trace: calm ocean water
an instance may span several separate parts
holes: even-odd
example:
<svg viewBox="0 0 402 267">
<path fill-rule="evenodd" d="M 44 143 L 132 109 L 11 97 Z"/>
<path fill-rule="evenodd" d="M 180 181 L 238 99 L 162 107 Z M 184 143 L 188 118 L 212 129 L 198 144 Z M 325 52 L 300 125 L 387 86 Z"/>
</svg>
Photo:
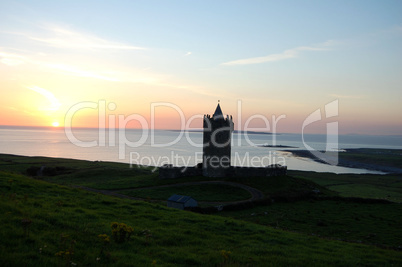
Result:
<svg viewBox="0 0 402 267">
<path fill-rule="evenodd" d="M 176 131 L 168 131 L 158 130 L 145 132 L 133 129 L 122 131 L 114 130 L 101 133 L 96 129 L 75 129 L 71 138 L 75 138 L 78 143 L 74 144 L 66 135 L 64 129 L 50 128 L 12 127 L 0 126 L 0 153 L 34 156 L 43 156 L 131 163 L 136 164 L 158 166 L 168 163 L 178 166 L 192 166 L 201 161 L 202 155 L 202 132 L 189 132 L 182 134 Z M 332 166 L 316 162 L 310 159 L 295 157 L 290 153 L 284 152 L 285 148 L 271 148 L 259 146 L 266 144 L 272 145 L 276 141 L 277 145 L 291 146 L 300 149 L 307 149 L 304 145 L 300 134 L 279 134 L 275 136 L 267 134 L 250 134 L 246 136 L 242 134 L 233 134 L 232 149 L 232 164 L 238 166 L 252 166 L 259 167 L 277 163 L 288 165 L 288 169 L 341 173 L 377 173 L 372 171 Z M 338 149 L 353 148 L 397 148 L 402 149 L 402 136 L 373 136 L 351 135 L 340 135 Z M 317 150 L 326 150 L 326 135 L 304 135 L 305 143 Z"/>
</svg>

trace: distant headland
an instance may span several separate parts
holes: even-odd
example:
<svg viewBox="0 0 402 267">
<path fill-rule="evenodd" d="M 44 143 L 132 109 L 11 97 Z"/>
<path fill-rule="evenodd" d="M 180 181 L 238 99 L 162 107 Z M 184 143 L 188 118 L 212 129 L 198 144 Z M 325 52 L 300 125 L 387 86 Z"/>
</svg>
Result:
<svg viewBox="0 0 402 267">
<path fill-rule="evenodd" d="M 384 172 L 389 173 L 395 173 L 399 174 L 402 173 L 401 161 L 402 161 L 402 149 L 386 149 L 364 148 L 354 148 L 352 149 L 346 149 L 338 154 L 339 158 L 338 166 L 340 166 L 352 168 L 365 169 Z M 291 149 L 283 151 L 291 152 L 294 155 L 300 157 L 309 158 L 317 162 L 328 164 L 328 163 L 316 157 L 311 153 L 307 150 L 294 150 Z"/>
<path fill-rule="evenodd" d="M 258 147 L 262 147 L 275 148 L 298 148 L 298 147 L 283 145 L 273 145 L 263 144 L 265 145 L 261 145 Z"/>
</svg>

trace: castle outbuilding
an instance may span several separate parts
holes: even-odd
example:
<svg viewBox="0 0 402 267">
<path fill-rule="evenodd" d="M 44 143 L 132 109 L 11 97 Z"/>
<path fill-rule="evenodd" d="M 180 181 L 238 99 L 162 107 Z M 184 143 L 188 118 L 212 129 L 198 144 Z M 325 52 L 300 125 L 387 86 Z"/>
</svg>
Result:
<svg viewBox="0 0 402 267">
<path fill-rule="evenodd" d="M 197 201 L 192 198 L 193 197 L 174 194 L 167 200 L 167 207 L 170 207 L 179 209 L 183 210 L 186 208 L 197 207 L 198 205 Z"/>
</svg>

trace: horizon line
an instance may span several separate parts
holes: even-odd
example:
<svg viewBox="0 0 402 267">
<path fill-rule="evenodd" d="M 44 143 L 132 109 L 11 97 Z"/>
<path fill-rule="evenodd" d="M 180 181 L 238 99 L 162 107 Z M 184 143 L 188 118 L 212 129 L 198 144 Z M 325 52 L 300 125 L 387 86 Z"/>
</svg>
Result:
<svg viewBox="0 0 402 267">
<path fill-rule="evenodd" d="M 15 125 L 4 125 L 0 124 L 0 129 L 11 128 L 17 128 L 21 129 L 25 128 L 30 129 L 28 128 L 34 129 L 61 130 L 65 128 L 65 126 L 57 126 L 59 127 L 49 126 Z M 108 128 L 90 127 L 71 127 L 71 129 L 84 130 L 97 130 L 101 129 L 106 130 L 112 129 L 117 130 L 121 129 L 134 130 L 144 130 L 143 128 L 112 128 L 106 127 Z M 234 132 L 239 133 L 246 133 L 253 134 L 251 133 L 260 134 L 267 134 L 271 135 L 276 134 L 301 134 L 303 133 L 285 132 L 281 132 L 275 133 L 264 131 L 254 131 L 234 130 Z M 146 128 L 145 130 L 172 131 L 200 132 L 202 132 L 202 128 L 180 129 L 158 129 Z M 344 134 L 337 134 L 339 135 L 348 136 L 352 135 L 365 136 L 394 136 L 401 137 L 402 134 L 371 134 L 349 133 Z M 311 135 L 327 135 L 324 133 L 305 133 Z"/>
</svg>

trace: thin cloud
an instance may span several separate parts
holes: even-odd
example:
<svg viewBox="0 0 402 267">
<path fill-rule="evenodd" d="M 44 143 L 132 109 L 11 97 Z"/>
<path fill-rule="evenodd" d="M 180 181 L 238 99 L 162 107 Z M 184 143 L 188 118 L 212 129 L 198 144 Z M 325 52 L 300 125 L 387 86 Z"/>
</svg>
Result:
<svg viewBox="0 0 402 267">
<path fill-rule="evenodd" d="M 331 97 L 345 99 L 361 99 L 365 97 L 364 95 L 349 95 L 333 94 L 328 95 Z"/>
<path fill-rule="evenodd" d="M 94 35 L 80 32 L 57 25 L 47 24 L 41 28 L 44 29 L 44 33 L 33 35 L 32 33 L 16 32 L 10 32 L 0 31 L 3 33 L 17 35 L 42 43 L 49 46 L 61 48 L 80 49 L 93 49 L 136 50 L 143 50 L 147 48 L 142 47 L 134 46 L 111 41 L 98 37 Z"/>
<path fill-rule="evenodd" d="M 332 42 L 328 41 L 324 43 L 316 46 L 304 46 L 291 49 L 290 49 L 278 54 L 272 54 L 267 56 L 250 58 L 231 61 L 220 64 L 223 65 L 228 66 L 241 65 L 258 64 L 267 62 L 271 62 L 283 60 L 297 57 L 303 51 L 324 51 L 329 50 L 328 46 L 330 46 Z"/>
<path fill-rule="evenodd" d="M 49 68 L 55 70 L 61 71 L 66 74 L 81 77 L 93 78 L 102 80 L 111 81 L 119 81 L 119 79 L 112 77 L 104 75 L 91 71 L 86 71 L 73 66 L 62 64 L 44 64 Z"/>
<path fill-rule="evenodd" d="M 83 63 L 78 66 L 73 64 L 66 64 L 61 62 L 64 60 L 58 60 L 62 63 L 56 63 L 58 62 L 57 58 L 53 58 L 52 61 L 41 60 L 49 58 L 46 56 L 44 57 L 36 55 L 21 55 L 4 51 L 0 49 L 0 62 L 7 65 L 12 66 L 23 64 L 36 68 L 40 67 L 40 69 L 64 75 L 109 81 L 112 82 L 123 82 L 138 83 L 160 85 L 160 80 L 163 80 L 168 76 L 150 72 L 151 68 L 142 69 L 136 69 L 132 68 L 126 69 L 115 69 L 104 68 L 105 64 Z"/>
<path fill-rule="evenodd" d="M 25 63 L 26 59 L 25 57 L 20 55 L 3 52 L 0 51 L 0 62 L 6 65 L 12 66 L 16 66 Z"/>
<path fill-rule="evenodd" d="M 57 98 L 55 97 L 53 93 L 47 90 L 37 86 L 33 86 L 31 87 L 26 87 L 29 89 L 40 94 L 48 99 L 51 103 L 51 107 L 42 109 L 42 110 L 46 110 L 55 111 L 59 109 L 61 105 L 61 104 Z"/>
<path fill-rule="evenodd" d="M 189 56 L 193 53 L 189 51 L 190 52 L 188 52 L 183 56 Z"/>
<path fill-rule="evenodd" d="M 91 35 L 82 33 L 68 29 L 57 26 L 50 26 L 46 28 L 52 36 L 47 38 L 33 37 L 32 35 L 30 39 L 42 42 L 51 46 L 66 48 L 75 48 L 98 49 L 107 49 L 128 50 L 132 50 L 145 49 L 140 47 L 122 44 L 110 41 Z"/>
<path fill-rule="evenodd" d="M 29 64 L 44 67 L 51 71 L 55 71 L 60 72 L 67 75 L 74 75 L 72 76 L 91 78 L 109 81 L 120 81 L 120 79 L 113 77 L 109 75 L 105 75 L 94 71 L 84 70 L 75 66 L 64 64 L 48 62 L 34 59 L 29 56 L 23 56 L 21 55 L 8 53 L 0 50 L 0 62 L 9 66 L 15 66 L 23 64 Z"/>
<path fill-rule="evenodd" d="M 29 115 L 34 115 L 34 113 L 24 109 L 13 107 L 9 106 L 5 106 L 4 108 L 14 111 L 18 112 L 22 112 Z"/>
</svg>

